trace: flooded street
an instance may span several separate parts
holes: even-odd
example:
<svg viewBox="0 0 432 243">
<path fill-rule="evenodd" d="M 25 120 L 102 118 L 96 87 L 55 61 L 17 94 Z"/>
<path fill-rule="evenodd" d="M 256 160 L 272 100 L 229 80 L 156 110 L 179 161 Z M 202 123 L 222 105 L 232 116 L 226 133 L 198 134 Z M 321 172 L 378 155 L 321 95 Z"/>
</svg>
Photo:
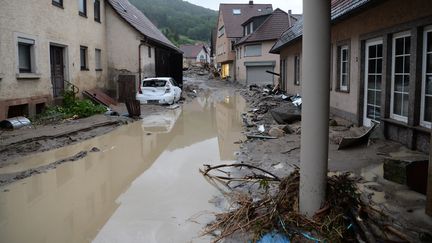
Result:
<svg viewBox="0 0 432 243">
<path fill-rule="evenodd" d="M 212 219 L 211 212 L 219 210 L 209 201 L 219 192 L 208 183 L 197 170 L 204 164 L 216 164 L 234 159 L 234 153 L 239 147 L 233 143 L 241 138 L 241 114 L 247 105 L 240 96 L 226 94 L 216 101 L 209 96 L 199 97 L 177 109 L 148 115 L 144 114 L 144 119 L 119 128 L 108 134 L 88 140 L 78 144 L 38 154 L 21 159 L 20 163 L 0 169 L 0 173 L 18 172 L 33 167 L 49 164 L 61 159 L 75 155 L 81 151 L 89 151 L 86 155 L 76 161 L 67 162 L 45 173 L 37 174 L 1 188 L 0 197 L 0 242 L 190 242 L 209 242 L 204 238 L 199 238 L 202 227 Z"/>
</svg>

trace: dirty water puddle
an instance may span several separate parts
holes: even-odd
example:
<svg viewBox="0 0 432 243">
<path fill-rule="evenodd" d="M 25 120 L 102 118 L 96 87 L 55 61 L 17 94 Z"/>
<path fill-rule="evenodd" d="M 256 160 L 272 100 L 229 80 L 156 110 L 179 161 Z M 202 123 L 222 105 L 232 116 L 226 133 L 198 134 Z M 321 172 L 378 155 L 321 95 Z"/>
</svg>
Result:
<svg viewBox="0 0 432 243">
<path fill-rule="evenodd" d="M 209 97 L 200 97 L 180 108 L 146 116 L 143 120 L 121 127 L 110 133 L 78 144 L 28 157 L 16 165 L 0 169 L 0 174 L 15 172 L 35 166 L 48 164 L 81 151 L 88 151 L 94 148 L 98 148 L 97 152 L 92 152 L 77 161 L 65 162 L 52 169 L 40 174 L 36 174 L 0 188 L 0 242 L 188 242 L 208 242 L 210 238 L 200 237 L 202 228 L 213 218 L 211 213 L 220 210 L 208 201 L 220 192 L 207 183 L 198 170 L 204 164 L 230 163 L 234 158 L 234 154 L 239 148 L 234 142 L 241 139 L 241 114 L 247 105 L 241 96 L 227 96 L 217 103 Z"/>
</svg>

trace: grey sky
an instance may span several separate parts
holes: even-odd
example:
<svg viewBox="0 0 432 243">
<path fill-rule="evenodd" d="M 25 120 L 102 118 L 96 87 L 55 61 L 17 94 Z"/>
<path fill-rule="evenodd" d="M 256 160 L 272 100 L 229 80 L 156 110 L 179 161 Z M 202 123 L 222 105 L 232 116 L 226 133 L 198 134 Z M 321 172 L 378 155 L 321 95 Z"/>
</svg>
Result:
<svg viewBox="0 0 432 243">
<path fill-rule="evenodd" d="M 265 3 L 272 4 L 274 9 L 279 8 L 285 11 L 286 13 L 290 8 L 295 14 L 302 13 L 302 0 L 254 0 L 254 3 Z M 246 0 L 185 0 L 188 2 L 201 6 L 215 10 L 218 10 L 220 2 L 221 3 L 247 3 L 250 1 Z"/>
</svg>

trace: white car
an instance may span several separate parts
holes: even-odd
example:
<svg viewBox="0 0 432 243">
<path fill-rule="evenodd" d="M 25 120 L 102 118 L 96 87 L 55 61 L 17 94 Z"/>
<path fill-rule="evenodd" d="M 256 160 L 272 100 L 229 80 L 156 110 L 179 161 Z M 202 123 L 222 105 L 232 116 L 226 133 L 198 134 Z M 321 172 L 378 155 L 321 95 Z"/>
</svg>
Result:
<svg viewBox="0 0 432 243">
<path fill-rule="evenodd" d="M 172 104 L 180 99 L 182 90 L 175 83 L 174 79 L 167 77 L 156 77 L 154 78 L 147 78 L 141 81 L 139 90 L 136 95 L 136 99 L 139 100 L 141 104 Z"/>
</svg>

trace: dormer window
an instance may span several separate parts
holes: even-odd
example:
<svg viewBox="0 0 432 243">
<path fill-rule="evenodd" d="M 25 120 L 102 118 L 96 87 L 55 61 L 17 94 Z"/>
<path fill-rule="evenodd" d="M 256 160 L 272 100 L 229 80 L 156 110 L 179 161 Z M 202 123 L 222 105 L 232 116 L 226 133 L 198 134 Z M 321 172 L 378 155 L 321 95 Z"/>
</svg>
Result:
<svg viewBox="0 0 432 243">
<path fill-rule="evenodd" d="M 233 9 L 233 15 L 240 15 L 241 13 L 241 9 Z"/>
</svg>

